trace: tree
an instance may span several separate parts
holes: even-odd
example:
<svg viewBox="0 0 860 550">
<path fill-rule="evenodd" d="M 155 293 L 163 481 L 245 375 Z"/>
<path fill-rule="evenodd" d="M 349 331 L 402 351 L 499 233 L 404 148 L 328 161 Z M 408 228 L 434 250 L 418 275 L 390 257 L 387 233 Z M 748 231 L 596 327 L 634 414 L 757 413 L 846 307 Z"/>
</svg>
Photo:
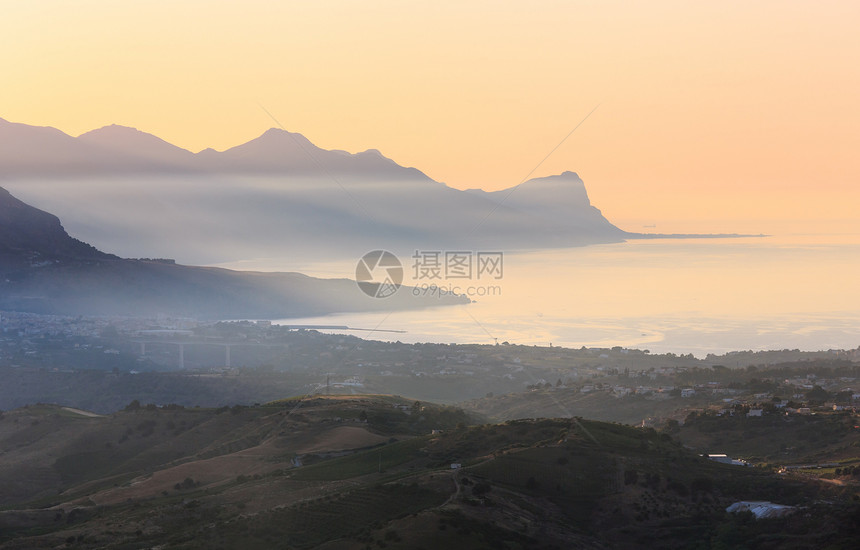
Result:
<svg viewBox="0 0 860 550">
<path fill-rule="evenodd" d="M 850 402 L 852 399 L 852 393 L 854 392 L 848 391 L 839 391 L 835 396 L 836 401 L 841 403 Z"/>
<path fill-rule="evenodd" d="M 669 433 L 676 433 L 680 431 L 680 426 L 679 422 L 675 419 L 670 419 L 666 421 L 665 431 Z"/>
<path fill-rule="evenodd" d="M 806 393 L 807 400 L 811 403 L 820 404 L 827 400 L 831 398 L 831 394 L 818 385 L 816 385 Z"/>
<path fill-rule="evenodd" d="M 492 486 L 488 483 L 483 481 L 475 484 L 472 491 L 475 496 L 481 496 L 491 491 Z"/>
<path fill-rule="evenodd" d="M 625 485 L 630 485 L 638 483 L 638 471 L 634 470 L 625 470 L 624 475 L 624 479 Z"/>
</svg>

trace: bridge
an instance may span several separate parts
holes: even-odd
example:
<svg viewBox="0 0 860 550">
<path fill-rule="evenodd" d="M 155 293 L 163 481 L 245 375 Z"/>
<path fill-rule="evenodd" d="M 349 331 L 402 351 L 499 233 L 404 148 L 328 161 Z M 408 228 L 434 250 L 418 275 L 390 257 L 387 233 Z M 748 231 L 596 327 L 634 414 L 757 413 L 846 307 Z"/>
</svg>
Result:
<svg viewBox="0 0 860 550">
<path fill-rule="evenodd" d="M 146 357 L 146 345 L 174 345 L 178 346 L 179 352 L 179 369 L 185 369 L 184 355 L 186 346 L 194 345 L 209 346 L 221 346 L 225 348 L 225 366 L 231 367 L 231 348 L 235 346 L 255 347 L 282 348 L 289 348 L 289 343 L 265 343 L 234 341 L 226 342 L 222 341 L 190 340 L 151 339 L 145 340 L 135 339 L 131 341 L 140 346 L 140 357 Z"/>
</svg>

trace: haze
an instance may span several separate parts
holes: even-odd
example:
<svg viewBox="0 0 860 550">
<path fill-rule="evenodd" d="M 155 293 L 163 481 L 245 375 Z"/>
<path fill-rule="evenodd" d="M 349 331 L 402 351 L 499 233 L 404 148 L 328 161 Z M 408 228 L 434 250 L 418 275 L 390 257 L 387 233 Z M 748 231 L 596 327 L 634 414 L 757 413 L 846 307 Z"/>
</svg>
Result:
<svg viewBox="0 0 860 550">
<path fill-rule="evenodd" d="M 239 4 L 204 2 L 90 2 L 9 3 L 0 22 L 0 103 L 6 120 L 57 127 L 73 136 L 112 122 L 137 127 L 194 152 L 209 147 L 222 150 L 246 141 L 276 125 L 261 105 L 289 130 L 301 132 L 320 147 L 359 151 L 376 147 L 402 165 L 419 167 L 431 177 L 457 188 L 503 189 L 516 184 L 597 104 L 599 108 L 532 176 L 575 170 L 588 182 L 591 199 L 614 224 L 631 231 L 656 223 L 658 231 L 856 232 L 860 160 L 857 155 L 860 84 L 860 43 L 855 38 L 860 6 L 854 1 L 790 2 L 511 3 L 320 2 L 304 4 L 251 1 Z"/>
</svg>

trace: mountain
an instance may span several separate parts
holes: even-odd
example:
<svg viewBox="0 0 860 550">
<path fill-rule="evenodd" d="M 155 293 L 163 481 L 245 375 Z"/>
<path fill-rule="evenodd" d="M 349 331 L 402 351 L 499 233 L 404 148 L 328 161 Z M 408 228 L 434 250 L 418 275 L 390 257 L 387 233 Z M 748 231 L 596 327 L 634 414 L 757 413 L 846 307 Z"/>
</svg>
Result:
<svg viewBox="0 0 860 550">
<path fill-rule="evenodd" d="M 103 315 L 152 316 L 162 314 L 202 318 L 278 318 L 321 315 L 334 312 L 403 309 L 464 303 L 469 300 L 459 296 L 425 297 L 415 296 L 406 288 L 386 299 L 371 298 L 360 290 L 354 281 L 343 279 L 317 279 L 297 273 L 271 273 L 241 272 L 223 269 L 177 265 L 171 260 L 130 260 L 104 253 L 68 235 L 57 217 L 27 205 L 0 187 L 0 310 L 72 315 Z"/>
<path fill-rule="evenodd" d="M 100 152 L 106 156 L 113 155 L 125 161 L 129 170 L 142 169 L 149 167 L 155 169 L 185 171 L 194 170 L 195 154 L 173 145 L 153 135 L 128 127 L 117 125 L 110 125 L 79 135 L 77 141 L 85 144 Z"/>
<path fill-rule="evenodd" d="M 69 236 L 56 216 L 42 211 L 24 203 L 11 195 L 7 190 L 0 187 L 0 257 L 4 269 L 60 260 L 103 260 L 117 257 L 102 252 L 89 245 Z"/>
<path fill-rule="evenodd" d="M 566 171 L 559 175 L 530 179 L 517 186 L 502 190 L 489 192 L 478 189 L 471 189 L 466 191 L 477 196 L 485 197 L 497 204 L 525 213 L 535 219 L 545 220 L 548 228 L 561 234 L 567 234 L 574 231 L 583 236 L 590 236 L 597 239 L 610 235 L 623 236 L 627 235 L 609 222 L 598 209 L 591 205 L 584 183 L 576 172 Z"/>
<path fill-rule="evenodd" d="M 330 175 L 346 173 L 351 175 L 378 178 L 389 178 L 430 180 L 427 176 L 416 169 L 402 167 L 376 150 L 370 150 L 354 154 L 339 150 L 326 150 L 318 147 L 300 134 L 272 128 L 257 138 L 219 153 L 209 149 L 198 154 L 198 165 L 201 169 L 222 173 L 267 174 L 281 174 L 304 175 L 321 173 Z"/>
<path fill-rule="evenodd" d="M 48 127 L 39 127 L 9 122 L 0 117 L 0 178 L 43 176 L 60 176 L 87 171 L 94 165 L 94 153 L 91 147 L 54 128 Z"/>
<path fill-rule="evenodd" d="M 402 167 L 375 150 L 352 154 L 344 151 L 320 149 L 300 134 L 272 128 L 257 138 L 222 152 L 207 149 L 197 154 L 175 146 L 155 136 L 130 127 L 111 125 L 87 132 L 75 138 L 53 128 L 13 123 L 0 118 L 0 178 L 29 178 L 51 176 L 85 176 L 159 174 L 293 174 L 325 173 L 331 175 L 345 173 L 373 178 L 430 179 L 417 169 Z"/>
<path fill-rule="evenodd" d="M 567 171 L 559 175 L 530 179 L 517 186 L 493 192 L 488 192 L 478 189 L 470 189 L 466 191 L 479 196 L 487 197 L 497 203 L 502 203 L 540 216 L 549 214 L 555 218 L 565 215 L 570 215 L 572 210 L 579 211 L 589 211 L 592 215 L 599 214 L 599 210 L 592 206 L 588 197 L 584 182 L 575 172 Z"/>
<path fill-rule="evenodd" d="M 495 192 L 461 191 L 431 179 L 417 169 L 402 167 L 376 150 L 354 153 L 319 148 L 300 134 L 272 128 L 255 139 L 222 152 L 209 149 L 194 154 L 133 128 L 111 125 L 74 138 L 56 130 L 0 121 L 0 176 L 5 186 L 29 203 L 60 215 L 73 233 L 101 248 L 123 255 L 168 256 L 193 264 L 214 264 L 259 258 L 300 257 L 304 259 L 358 258 L 369 250 L 386 249 L 409 257 L 417 250 L 502 250 L 577 246 L 620 241 L 630 236 L 607 221 L 589 201 L 583 181 L 573 172 L 530 180 L 514 188 Z"/>
</svg>

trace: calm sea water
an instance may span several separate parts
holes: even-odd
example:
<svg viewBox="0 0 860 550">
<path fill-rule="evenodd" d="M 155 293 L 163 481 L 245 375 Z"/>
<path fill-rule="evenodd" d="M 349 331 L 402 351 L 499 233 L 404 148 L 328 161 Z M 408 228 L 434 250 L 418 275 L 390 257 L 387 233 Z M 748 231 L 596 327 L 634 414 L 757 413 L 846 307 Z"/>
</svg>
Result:
<svg viewBox="0 0 860 550">
<path fill-rule="evenodd" d="M 520 344 L 603 347 L 620 346 L 700 356 L 735 350 L 795 349 L 808 350 L 857 348 L 860 344 L 860 235 L 793 235 L 762 238 L 726 239 L 655 240 L 555 250 L 504 253 L 502 279 L 411 280 L 415 259 L 402 257 L 408 284 L 456 285 L 460 292 L 472 291 L 474 304 L 404 312 L 335 315 L 278 321 L 284 324 L 344 325 L 366 329 L 407 331 L 402 334 L 363 331 L 353 333 L 361 337 L 408 342 L 481 343 L 507 342 Z M 227 267 L 298 271 L 322 277 L 354 277 L 355 261 L 305 265 L 269 260 L 234 263 Z"/>
</svg>

